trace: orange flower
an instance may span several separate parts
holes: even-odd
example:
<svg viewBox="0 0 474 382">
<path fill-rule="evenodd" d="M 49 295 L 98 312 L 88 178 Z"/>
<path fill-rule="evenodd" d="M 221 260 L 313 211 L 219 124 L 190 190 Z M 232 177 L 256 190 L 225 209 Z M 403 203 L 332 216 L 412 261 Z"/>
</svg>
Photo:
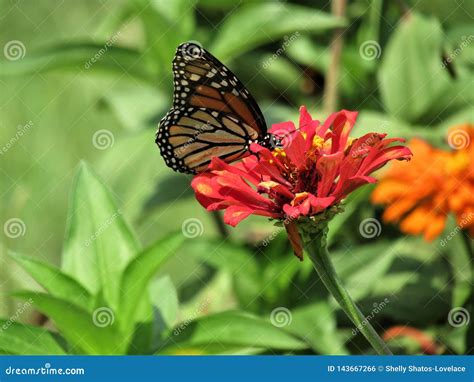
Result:
<svg viewBox="0 0 474 382">
<path fill-rule="evenodd" d="M 470 234 L 474 236 L 474 124 L 464 124 L 451 128 L 448 135 L 448 143 L 453 150 L 449 151 L 434 148 L 421 139 L 414 139 L 408 144 L 414 155 L 410 163 L 396 162 L 385 174 L 372 195 L 372 202 L 387 205 L 383 217 L 385 222 L 399 223 L 402 231 L 411 235 L 423 234 L 426 241 L 433 241 L 444 229 L 448 213 L 454 213 L 459 228 L 468 230 Z"/>
<path fill-rule="evenodd" d="M 393 339 L 401 337 L 407 337 L 413 340 L 418 343 L 421 349 L 424 354 L 441 354 L 441 349 L 433 339 L 422 331 L 412 327 L 406 326 L 393 326 L 385 331 L 383 338 L 387 342 Z"/>
</svg>

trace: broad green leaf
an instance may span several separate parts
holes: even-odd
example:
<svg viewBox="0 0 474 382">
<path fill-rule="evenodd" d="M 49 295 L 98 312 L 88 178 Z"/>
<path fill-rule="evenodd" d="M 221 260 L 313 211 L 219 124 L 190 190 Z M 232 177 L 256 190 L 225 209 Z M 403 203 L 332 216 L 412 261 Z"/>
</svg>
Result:
<svg viewBox="0 0 474 382">
<path fill-rule="evenodd" d="M 408 5 L 418 11 L 427 14 L 433 15 L 447 24 L 452 25 L 458 25 L 463 22 L 472 23 L 472 16 L 474 13 L 474 3 L 470 1 L 463 1 L 453 2 L 442 0 L 409 0 Z"/>
<path fill-rule="evenodd" d="M 294 38 L 298 38 L 303 32 L 318 33 L 324 33 L 334 28 L 346 26 L 345 19 L 337 18 L 327 13 L 309 8 L 288 3 L 284 4 L 279 2 L 266 2 L 260 4 L 244 5 L 231 14 L 221 25 L 216 33 L 217 37 L 212 46 L 211 52 L 224 61 L 241 54 L 262 44 L 273 42 L 283 37 L 287 34 L 295 33 Z M 288 39 L 284 44 L 291 44 L 292 37 L 287 35 Z"/>
<path fill-rule="evenodd" d="M 309 343 L 315 352 L 326 355 L 339 355 L 348 354 L 340 335 L 337 331 L 337 323 L 333 308 L 329 305 L 327 301 L 320 301 L 313 304 L 296 308 L 291 311 L 291 323 L 288 325 L 287 330 Z"/>
<path fill-rule="evenodd" d="M 153 143 L 155 133 L 154 129 L 145 129 L 140 131 L 132 132 L 120 140 L 116 140 L 113 146 L 106 150 L 98 166 L 98 172 L 107 179 L 107 183 L 122 202 L 123 215 L 135 222 L 151 209 L 149 205 L 145 205 L 146 201 L 150 200 L 155 192 L 164 191 L 161 187 L 157 189 L 156 185 L 157 181 L 163 179 L 163 184 L 167 184 L 165 180 L 170 173 L 163 162 L 158 149 Z M 171 194 L 176 198 L 175 190 L 169 190 Z M 162 194 L 157 193 L 157 197 L 163 198 Z M 126 162 L 122 159 L 127 156 Z M 133 182 L 129 181 L 133 176 Z M 131 147 L 135 148 L 130 152 Z"/>
<path fill-rule="evenodd" d="M 268 84 L 271 84 L 272 90 L 283 93 L 285 93 L 285 96 L 291 99 L 298 99 L 301 95 L 301 83 L 302 81 L 300 68 L 292 63 L 286 56 L 276 56 L 269 54 L 264 54 L 266 55 L 255 56 L 255 61 L 258 60 L 260 68 L 264 69 L 257 72 L 259 73 L 252 73 L 252 86 L 257 89 L 259 88 L 257 80 L 261 82 L 261 89 L 264 90 L 264 96 L 268 96 Z M 248 55 L 242 58 L 244 60 L 246 59 L 251 60 L 252 58 Z M 240 62 L 236 62 L 236 66 L 237 68 Z"/>
<path fill-rule="evenodd" d="M 369 0 L 370 4 L 365 11 L 361 19 L 362 22 L 357 32 L 357 44 L 359 47 L 364 43 L 368 41 L 380 41 L 380 28 L 381 22 L 383 18 L 383 0 Z M 372 65 L 377 62 L 374 60 L 367 60 L 364 62 Z"/>
<path fill-rule="evenodd" d="M 113 111 L 124 127 L 130 130 L 139 130 L 148 127 L 149 121 L 153 119 L 160 113 L 164 114 L 166 107 L 169 107 L 170 100 L 169 95 L 161 91 L 154 87 L 154 83 L 150 83 L 148 86 L 144 85 L 139 86 L 135 82 L 128 84 L 114 87 L 112 91 L 107 92 L 104 96 L 105 101 Z"/>
<path fill-rule="evenodd" d="M 9 295 L 12 290 L 25 289 L 32 289 L 37 287 L 37 283 L 29 277 L 27 272 L 20 266 L 9 256 L 9 252 L 2 242 L 0 242 L 0 317 L 10 317 L 17 309 L 15 301 L 13 301 Z"/>
<path fill-rule="evenodd" d="M 340 69 L 341 71 L 340 78 L 338 82 L 341 92 L 352 96 L 356 95 L 360 95 L 361 89 L 361 85 L 364 84 L 366 88 L 369 88 L 368 79 L 367 75 L 370 68 L 360 59 L 359 50 L 349 46 L 343 50 L 341 58 L 342 65 Z M 288 46 L 286 52 L 291 59 L 302 65 L 307 66 L 322 74 L 327 74 L 331 64 L 330 57 L 330 50 L 327 46 L 313 42 L 308 36 L 301 36 Z M 321 116 L 316 117 L 321 118 Z"/>
<path fill-rule="evenodd" d="M 405 253 L 400 253 L 393 263 L 387 278 L 382 278 L 373 292 L 373 301 L 378 302 L 388 297 L 389 302 L 383 309 L 380 314 L 398 322 L 405 322 L 410 321 L 412 326 L 434 323 L 445 320 L 451 308 L 452 293 L 451 289 L 452 275 L 444 259 L 436 255 L 436 251 L 425 244 L 426 249 L 421 251 L 414 245 L 407 246 Z M 420 252 L 424 258 L 416 259 L 411 253 Z M 361 307 L 362 311 L 369 313 L 372 305 L 368 308 Z M 399 284 L 395 283 L 394 275 L 398 275 Z"/>
<path fill-rule="evenodd" d="M 442 248 L 444 248 L 446 252 L 446 259 L 450 266 L 451 266 L 454 284 L 452 290 L 452 308 L 463 306 L 469 296 L 472 292 L 472 288 L 471 261 L 465 238 L 462 236 L 465 234 L 457 224 L 454 219 L 450 219 L 446 228 L 441 236 L 439 242 Z"/>
<path fill-rule="evenodd" d="M 9 255 L 41 285 L 53 296 L 70 302 L 86 310 L 91 310 L 93 301 L 92 297 L 87 290 L 74 279 L 71 277 L 63 273 L 58 269 L 50 265 L 29 257 L 24 256 L 12 253 Z"/>
<path fill-rule="evenodd" d="M 143 54 L 145 62 L 157 68 L 162 75 L 170 71 L 172 59 L 179 44 L 189 39 L 194 29 L 194 2 L 190 0 L 178 0 L 170 2 L 155 0 L 150 1 L 146 0 L 134 0 L 131 2 L 135 9 L 136 15 L 142 20 L 143 28 L 145 33 L 146 47 Z"/>
<path fill-rule="evenodd" d="M 129 263 L 124 272 L 120 281 L 120 297 L 119 316 L 125 332 L 129 332 L 132 328 L 137 318 L 137 307 L 142 298 L 148 298 L 147 287 L 152 277 L 165 262 L 167 260 L 174 255 L 184 240 L 183 234 L 176 234 L 161 240 L 151 247 L 145 250 Z"/>
<path fill-rule="evenodd" d="M 52 320 L 60 332 L 68 342 L 74 352 L 78 351 L 87 354 L 123 354 L 127 346 L 129 338 L 121 334 L 118 329 L 117 319 L 120 318 L 115 315 L 114 311 L 107 307 L 99 307 L 92 313 L 88 312 L 81 308 L 69 302 L 44 293 L 26 292 L 15 293 L 15 296 L 24 299 L 31 299 L 34 306 Z"/>
<path fill-rule="evenodd" d="M 173 353 L 183 349 L 202 349 L 205 351 L 208 346 L 212 346 L 214 352 L 220 353 L 230 347 L 259 348 L 281 350 L 298 350 L 307 348 L 307 344 L 286 331 L 275 326 L 269 322 L 257 317 L 241 312 L 225 312 L 208 316 L 189 322 L 186 321 L 176 327 L 169 342 L 169 345 L 160 351 L 162 353 Z"/>
<path fill-rule="evenodd" d="M 367 200 L 371 191 L 371 187 L 364 187 L 356 191 L 349 195 L 345 200 L 343 207 L 344 211 L 336 216 L 330 220 L 329 225 L 329 229 L 327 241 L 328 241 L 328 245 L 335 243 L 335 239 L 347 223 L 351 218 L 357 209 L 359 205 Z"/>
<path fill-rule="evenodd" d="M 61 355 L 66 354 L 64 350 L 55 340 L 51 332 L 45 329 L 8 320 L 0 319 L 0 352 L 7 354 L 18 355 Z"/>
<path fill-rule="evenodd" d="M 420 119 L 430 108 L 433 102 L 447 91 L 450 85 L 449 74 L 442 66 L 441 58 L 443 33 L 439 22 L 431 18 L 426 18 L 415 13 L 410 13 L 409 17 L 403 18 L 388 43 L 383 53 L 383 60 L 378 75 L 382 99 L 387 110 L 394 116 L 409 122 L 414 122 Z"/>
<path fill-rule="evenodd" d="M 69 274 L 87 288 L 91 293 L 96 294 L 101 289 L 106 302 L 111 308 L 116 309 L 118 305 L 119 281 L 125 267 L 138 252 L 139 248 L 138 242 L 124 220 L 110 193 L 88 166 L 82 163 L 75 178 L 69 212 L 63 258 L 63 271 Z"/>
<path fill-rule="evenodd" d="M 442 135 L 444 141 L 447 141 L 448 128 L 456 126 L 455 125 L 467 123 L 474 124 L 474 114 L 471 107 L 466 107 L 468 108 L 463 109 L 449 117 L 445 119 L 437 125 L 435 129 L 438 131 L 438 134 Z"/>
<path fill-rule="evenodd" d="M 338 274 L 344 281 L 346 287 L 350 293 L 353 299 L 358 300 L 369 295 L 388 270 L 393 261 L 400 253 L 404 248 L 404 240 L 401 239 L 389 245 L 385 241 L 358 247 L 354 250 L 348 250 L 341 254 L 333 256 L 334 264 Z"/>
<path fill-rule="evenodd" d="M 452 27 L 447 30 L 447 35 L 449 43 L 446 54 L 450 56 L 454 57 L 454 65 L 457 70 L 460 65 L 465 65 L 472 69 L 474 66 L 474 47 L 472 43 L 474 36 L 474 24 L 470 23 L 466 23 L 462 24 L 458 24 Z"/>
<path fill-rule="evenodd" d="M 213 240 L 206 238 L 201 239 L 197 238 L 185 243 L 184 250 L 194 257 L 218 269 L 229 272 L 233 275 L 235 292 L 241 304 L 251 310 L 259 304 L 258 298 L 262 289 L 262 281 L 257 262 L 248 249 L 240 245 L 218 239 Z"/>
<path fill-rule="evenodd" d="M 104 44 L 82 43 L 57 44 L 37 52 L 28 53 L 23 59 L 16 61 L 12 61 L 4 60 L 0 61 L 0 76 L 22 75 L 61 69 L 77 71 L 82 71 L 85 73 L 95 73 L 96 71 L 111 72 L 121 75 L 125 73 L 137 79 L 148 82 L 153 82 L 153 76 L 147 68 L 143 66 L 139 52 L 131 49 L 114 46 L 107 46 L 105 41 Z"/>
<path fill-rule="evenodd" d="M 153 305 L 158 311 L 160 317 L 168 328 L 172 327 L 175 322 L 178 310 L 178 297 L 177 292 L 169 276 L 165 276 L 152 281 L 149 287 L 150 299 Z"/>
</svg>

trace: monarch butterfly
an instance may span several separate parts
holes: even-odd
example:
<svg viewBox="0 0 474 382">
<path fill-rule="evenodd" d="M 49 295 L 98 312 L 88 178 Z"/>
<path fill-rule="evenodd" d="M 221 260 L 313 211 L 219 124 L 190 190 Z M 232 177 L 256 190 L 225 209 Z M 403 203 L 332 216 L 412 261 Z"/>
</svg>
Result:
<svg viewBox="0 0 474 382">
<path fill-rule="evenodd" d="M 173 106 L 160 122 L 155 141 L 167 165 L 175 171 L 195 174 L 206 170 L 213 156 L 229 162 L 248 156 L 250 144 L 256 142 L 266 147 L 273 146 L 279 141 L 272 134 L 268 133 L 265 121 L 261 111 L 254 99 L 245 87 L 229 69 L 205 49 L 193 42 L 185 42 L 178 46 L 173 62 L 174 87 Z"/>
</svg>

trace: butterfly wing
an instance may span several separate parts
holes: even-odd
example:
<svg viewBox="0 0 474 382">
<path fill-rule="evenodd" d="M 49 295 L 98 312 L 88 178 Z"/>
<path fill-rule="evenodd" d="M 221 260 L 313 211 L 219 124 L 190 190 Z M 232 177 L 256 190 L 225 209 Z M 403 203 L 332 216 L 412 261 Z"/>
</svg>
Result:
<svg viewBox="0 0 474 382">
<path fill-rule="evenodd" d="M 267 134 L 265 120 L 256 102 L 244 86 L 229 69 L 208 52 L 195 43 L 187 42 L 178 47 L 173 63 L 174 85 L 173 107 L 160 122 L 156 140 L 166 164 L 174 170 L 180 172 L 195 173 L 204 171 L 213 157 L 217 156 L 228 163 L 248 155 L 248 147 L 251 142 L 263 140 Z"/>
</svg>

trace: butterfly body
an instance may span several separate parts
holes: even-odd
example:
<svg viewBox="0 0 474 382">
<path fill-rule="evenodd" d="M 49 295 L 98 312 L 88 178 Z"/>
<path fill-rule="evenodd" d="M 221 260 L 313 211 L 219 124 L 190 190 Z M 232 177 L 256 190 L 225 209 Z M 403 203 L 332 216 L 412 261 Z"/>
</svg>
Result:
<svg viewBox="0 0 474 382">
<path fill-rule="evenodd" d="M 274 140 L 267 130 L 264 118 L 256 102 L 244 86 L 232 73 L 229 69 L 208 52 L 195 43 L 187 42 L 178 47 L 173 63 L 174 87 L 173 106 L 160 122 L 156 138 L 156 142 L 167 165 L 177 172 L 198 173 L 206 170 L 212 158 L 217 157 L 227 162 L 238 160 L 250 154 L 249 149 L 251 143 L 258 143 L 267 146 L 273 145 Z"/>
</svg>

